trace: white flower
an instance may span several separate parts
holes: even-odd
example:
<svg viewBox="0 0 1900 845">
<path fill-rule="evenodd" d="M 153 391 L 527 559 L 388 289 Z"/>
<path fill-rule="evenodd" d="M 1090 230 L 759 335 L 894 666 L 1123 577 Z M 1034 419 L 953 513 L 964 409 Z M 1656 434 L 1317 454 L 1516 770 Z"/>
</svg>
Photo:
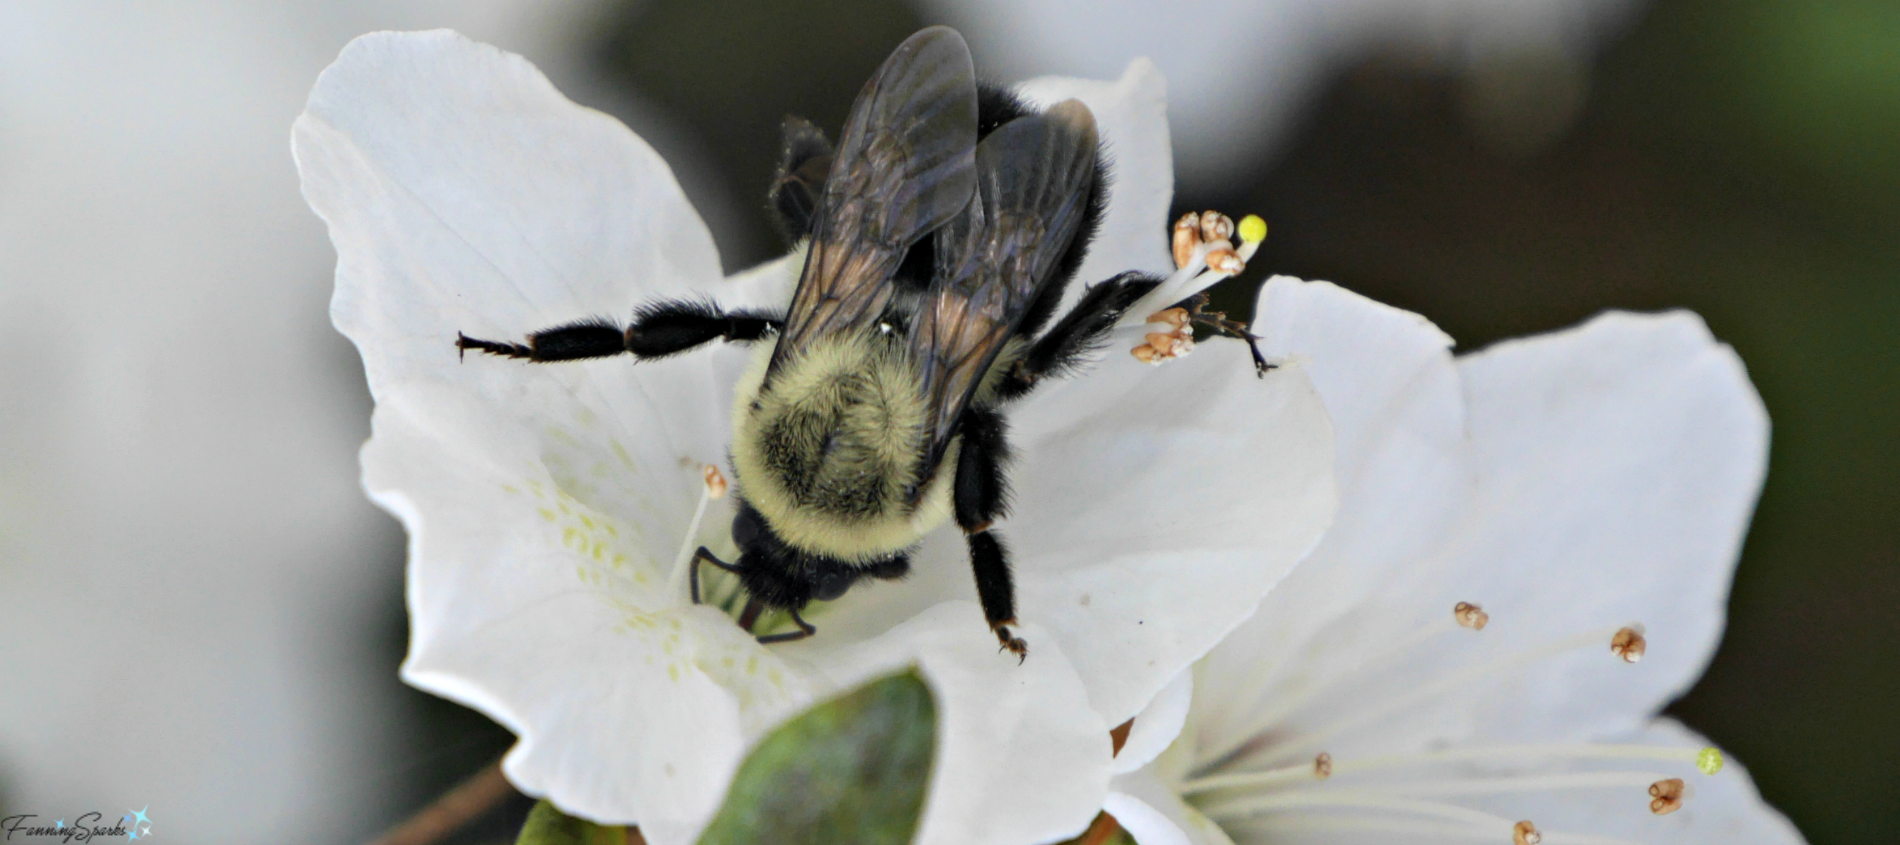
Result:
<svg viewBox="0 0 1900 845">
<path fill-rule="evenodd" d="M 1704 740 L 1657 711 L 1698 677 L 1720 638 L 1729 580 L 1766 467 L 1767 419 L 1738 359 L 1691 314 L 1609 314 L 1566 332 L 1502 344 L 1454 362 L 1448 338 L 1423 319 L 1326 285 L 1278 277 L 1263 292 L 1257 326 L 1268 352 L 1304 361 L 1337 426 L 1341 509 L 1323 545 L 1279 585 L 1252 618 L 1145 710 L 1118 761 L 1119 776 L 1107 808 L 1143 845 L 1240 842 L 1533 841 L 1526 820 L 1547 845 L 1562 843 L 1796 843 L 1800 833 L 1758 798 L 1747 775 L 1732 762 L 1712 777 L 1697 771 Z M 1611 653 L 1615 631 L 1646 624 L 1647 652 L 1633 665 Z M 1677 805 L 1673 779 L 1683 780 L 1687 798 Z"/>
<path fill-rule="evenodd" d="M 455 336 L 510 337 L 588 315 L 623 315 L 656 296 L 709 295 L 730 306 L 784 303 L 797 268 L 784 260 L 723 281 L 709 233 L 653 150 L 614 120 L 568 102 L 525 60 L 447 32 L 365 35 L 320 78 L 293 136 L 306 198 L 328 223 L 339 257 L 333 319 L 360 349 L 377 407 L 363 459 L 365 488 L 410 531 L 408 682 L 483 710 L 520 736 L 504 767 L 516 786 L 593 820 L 637 824 L 655 845 L 689 841 L 713 811 L 749 742 L 811 700 L 899 665 L 916 662 L 938 695 L 939 743 L 921 843 L 1042 841 L 1079 832 L 1103 801 L 1111 763 L 1108 733 L 1248 615 L 1264 592 L 1316 542 L 1332 514 L 1331 430 L 1317 395 L 1296 367 L 1258 382 L 1244 354 L 1206 354 L 1159 371 L 1113 354 L 1081 378 L 1047 387 L 1013 413 L 1015 509 L 1002 528 L 1015 550 L 1020 631 L 1033 647 L 1026 664 L 1000 653 L 977 605 L 962 538 L 938 532 L 914 556 L 910 580 L 863 586 L 811 613 L 817 637 L 763 647 L 716 607 L 691 605 L 674 578 L 679 553 L 702 543 L 730 556 L 728 499 L 716 501 L 693 533 L 704 465 L 725 463 L 730 395 L 748 352 L 725 344 L 651 364 L 618 359 L 546 366 L 456 355 Z M 1046 80 L 1028 86 L 1033 97 L 1078 96 L 1092 108 L 1119 167 L 1112 204 L 1082 280 L 1164 263 L 1169 175 L 1161 80 L 1140 61 L 1117 83 Z"/>
</svg>

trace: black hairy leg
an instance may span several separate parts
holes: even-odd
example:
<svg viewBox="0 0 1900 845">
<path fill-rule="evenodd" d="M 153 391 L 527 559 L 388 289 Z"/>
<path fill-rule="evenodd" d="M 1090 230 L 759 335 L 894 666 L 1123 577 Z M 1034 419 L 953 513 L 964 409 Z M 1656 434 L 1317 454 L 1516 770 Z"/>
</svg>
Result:
<svg viewBox="0 0 1900 845">
<path fill-rule="evenodd" d="M 755 639 L 762 644 L 768 644 L 800 640 L 816 634 L 816 628 L 801 617 L 796 609 L 785 609 L 791 619 L 797 626 L 799 630 L 759 636 Z"/>
<path fill-rule="evenodd" d="M 777 174 L 767 195 L 769 206 L 788 247 L 809 236 L 819 199 L 822 195 L 834 156 L 834 148 L 821 129 L 802 118 L 790 115 L 783 121 L 781 158 Z"/>
<path fill-rule="evenodd" d="M 704 546 L 700 546 L 695 552 L 689 566 L 689 573 L 690 595 L 692 603 L 696 605 L 702 603 L 698 572 L 699 565 L 702 560 L 710 563 L 728 572 L 739 573 L 739 567 L 721 560 Z"/>
<path fill-rule="evenodd" d="M 1007 400 L 1018 398 L 1032 391 L 1043 378 L 1063 376 L 1078 367 L 1084 358 L 1099 347 L 1129 307 L 1161 283 L 1158 278 L 1130 271 L 1089 287 L 1073 308 L 1058 322 L 1032 344 L 1025 354 L 1006 370 L 996 388 L 998 397 Z"/>
<path fill-rule="evenodd" d="M 1229 319 L 1225 313 L 1205 310 L 1210 298 L 1206 292 L 1199 292 L 1182 305 L 1189 320 L 1245 341 L 1249 346 L 1257 376 L 1263 378 L 1269 370 L 1275 369 L 1277 365 L 1268 362 L 1257 346 L 1261 338 L 1251 333 L 1247 324 Z"/>
<path fill-rule="evenodd" d="M 529 334 L 527 344 L 481 340 L 458 333 L 456 347 L 463 353 L 471 349 L 496 355 L 539 362 L 553 362 L 607 357 L 629 353 L 642 360 L 654 360 L 688 350 L 718 338 L 734 341 L 754 341 L 782 326 L 782 316 L 749 310 L 725 311 L 708 301 L 664 300 L 641 306 L 625 329 L 604 318 L 590 318 Z"/>
<path fill-rule="evenodd" d="M 1011 575 L 1006 547 L 991 526 L 1007 512 L 1008 492 L 1005 471 L 1009 455 L 1004 418 L 993 408 L 973 405 L 966 410 L 960 426 L 961 438 L 953 490 L 955 513 L 958 524 L 965 531 L 980 602 L 988 622 L 1003 648 L 1025 660 L 1028 646 L 1022 639 L 1014 636 L 1008 626 L 1017 624 Z"/>
</svg>

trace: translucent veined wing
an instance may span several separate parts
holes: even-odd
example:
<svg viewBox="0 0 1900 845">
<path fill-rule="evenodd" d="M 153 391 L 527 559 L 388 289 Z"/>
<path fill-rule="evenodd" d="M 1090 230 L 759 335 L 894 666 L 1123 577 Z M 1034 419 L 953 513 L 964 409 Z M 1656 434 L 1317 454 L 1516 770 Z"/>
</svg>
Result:
<svg viewBox="0 0 1900 845">
<path fill-rule="evenodd" d="M 1041 114 L 1018 118 L 990 133 L 976 149 L 977 200 L 937 233 L 937 269 L 909 334 L 910 352 L 920 372 L 929 445 L 923 464 L 926 474 L 934 469 L 983 377 L 1045 285 L 1051 283 L 1056 264 L 1072 242 L 1085 215 L 1094 177 L 1099 141 L 1093 115 L 1080 101 L 1068 100 Z"/>
<path fill-rule="evenodd" d="M 861 91 L 846 122 L 817 212 L 807 260 L 767 375 L 800 350 L 833 333 L 858 329 L 879 318 L 894 293 L 891 278 L 911 245 L 946 223 L 969 204 L 974 191 L 974 152 L 977 128 L 977 97 L 972 61 L 962 36 L 947 27 L 930 27 L 904 41 Z"/>
</svg>

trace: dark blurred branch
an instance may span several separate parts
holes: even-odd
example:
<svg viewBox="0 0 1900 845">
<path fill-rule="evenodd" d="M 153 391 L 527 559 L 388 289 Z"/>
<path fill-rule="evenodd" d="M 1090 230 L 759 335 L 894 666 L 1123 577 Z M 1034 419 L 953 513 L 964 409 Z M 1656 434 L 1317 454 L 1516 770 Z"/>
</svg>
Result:
<svg viewBox="0 0 1900 845">
<path fill-rule="evenodd" d="M 491 809 L 516 792 L 502 773 L 501 763 L 498 759 L 472 775 L 413 816 L 375 840 L 371 845 L 432 845 Z"/>
</svg>

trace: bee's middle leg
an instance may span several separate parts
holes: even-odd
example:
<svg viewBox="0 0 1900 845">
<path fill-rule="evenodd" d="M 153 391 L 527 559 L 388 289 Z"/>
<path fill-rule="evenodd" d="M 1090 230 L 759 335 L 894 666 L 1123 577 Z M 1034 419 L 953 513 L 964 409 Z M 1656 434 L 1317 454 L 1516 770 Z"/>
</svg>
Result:
<svg viewBox="0 0 1900 845">
<path fill-rule="evenodd" d="M 966 533 L 979 598 L 988 622 L 1003 648 L 1025 659 L 1028 650 L 1026 642 L 1013 634 L 1008 626 L 1017 624 L 1012 580 L 1006 547 L 991 526 L 994 521 L 1007 514 L 1007 483 L 1004 471 L 1009 456 L 1004 419 L 994 408 L 972 405 L 966 412 L 961 428 L 962 444 L 959 451 L 954 490 L 956 519 Z"/>
</svg>

